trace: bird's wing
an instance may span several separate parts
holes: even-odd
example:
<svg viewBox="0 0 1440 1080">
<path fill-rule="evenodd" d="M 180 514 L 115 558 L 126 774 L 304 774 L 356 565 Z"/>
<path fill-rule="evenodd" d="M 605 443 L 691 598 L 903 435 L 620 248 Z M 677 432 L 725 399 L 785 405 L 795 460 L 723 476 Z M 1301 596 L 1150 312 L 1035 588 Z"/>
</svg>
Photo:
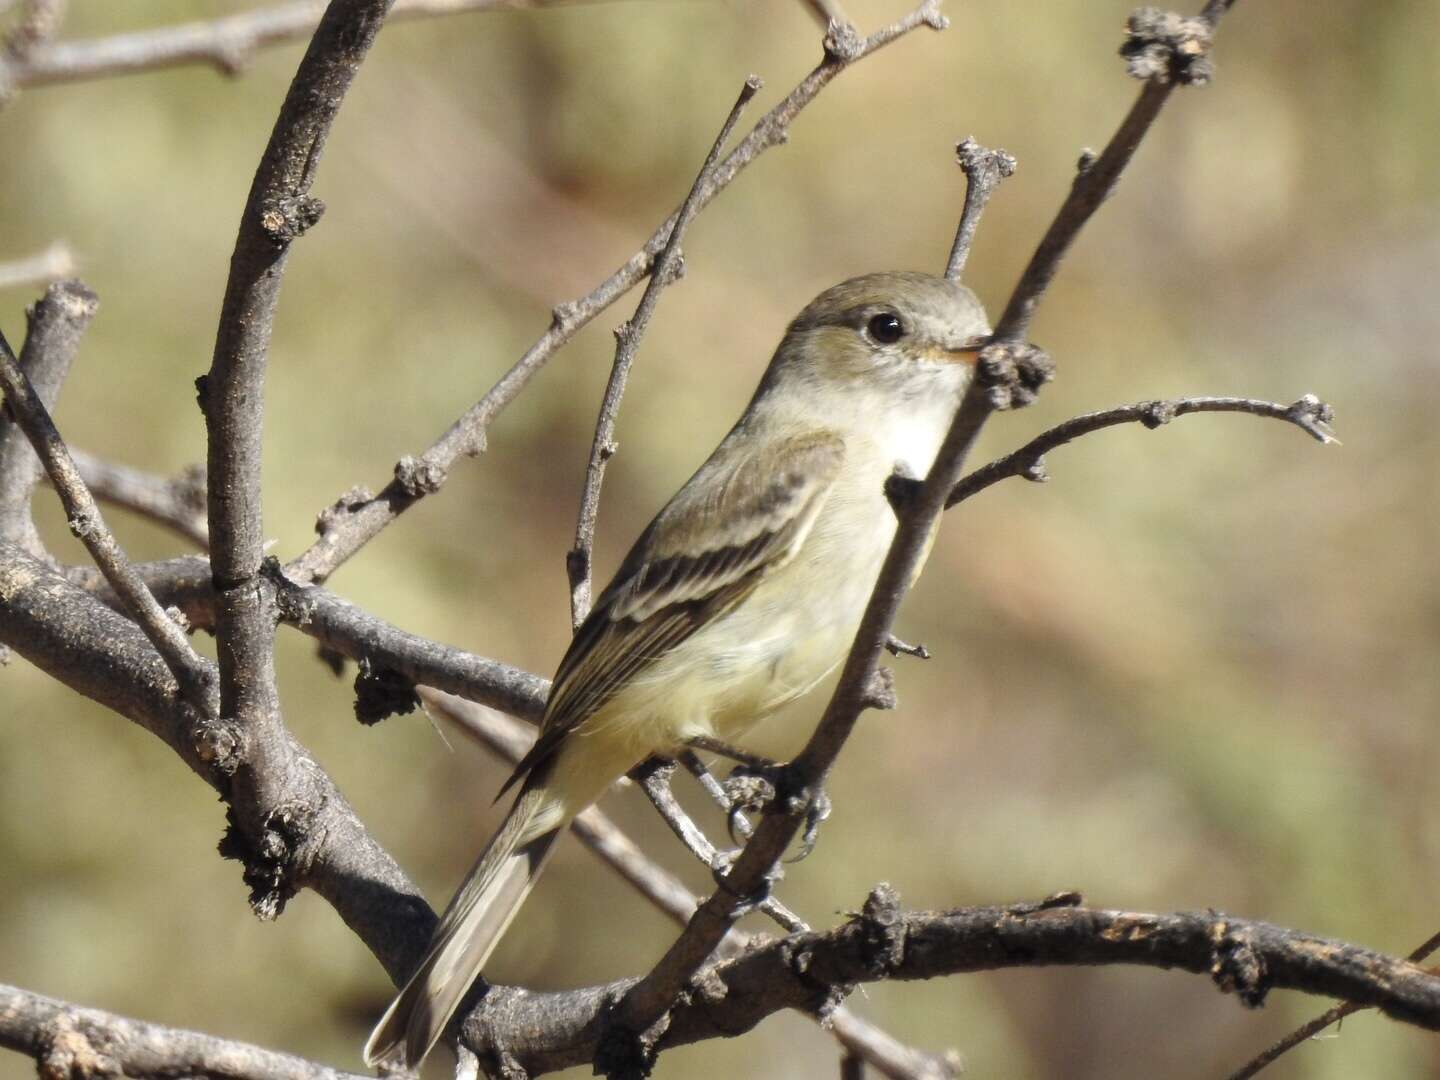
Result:
<svg viewBox="0 0 1440 1080">
<path fill-rule="evenodd" d="M 786 564 L 800 548 L 842 468 L 844 441 L 833 431 L 818 431 L 770 442 L 740 454 L 718 451 L 661 512 L 641 536 L 575 636 L 557 671 L 539 739 L 515 770 L 502 792 L 549 760 L 566 735 L 609 700 L 638 673 L 744 599 L 767 574 Z"/>
</svg>

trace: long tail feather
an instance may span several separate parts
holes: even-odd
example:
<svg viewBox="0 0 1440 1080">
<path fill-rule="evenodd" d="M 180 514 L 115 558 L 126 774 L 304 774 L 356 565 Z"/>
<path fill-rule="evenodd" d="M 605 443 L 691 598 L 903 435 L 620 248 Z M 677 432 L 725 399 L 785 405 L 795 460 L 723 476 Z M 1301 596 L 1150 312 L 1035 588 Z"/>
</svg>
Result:
<svg viewBox="0 0 1440 1080">
<path fill-rule="evenodd" d="M 364 1061 L 372 1068 L 383 1062 L 414 1070 L 443 1032 L 482 967 L 528 895 L 552 853 L 559 828 L 525 840 L 532 817 L 542 802 L 542 789 L 529 786 L 521 792 L 501 828 L 484 851 L 441 918 L 425 958 L 377 1025 L 364 1049 Z"/>
</svg>

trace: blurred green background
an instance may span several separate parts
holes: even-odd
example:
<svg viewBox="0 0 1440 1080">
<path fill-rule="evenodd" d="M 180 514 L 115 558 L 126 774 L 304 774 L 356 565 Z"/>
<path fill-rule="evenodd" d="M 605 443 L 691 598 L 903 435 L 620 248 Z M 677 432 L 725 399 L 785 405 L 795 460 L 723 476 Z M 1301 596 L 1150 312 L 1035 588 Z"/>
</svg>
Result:
<svg viewBox="0 0 1440 1080">
<path fill-rule="evenodd" d="M 1068 414 L 1166 394 L 1247 394 L 1288 402 L 1310 390 L 1335 403 L 1343 446 L 1324 448 L 1279 423 L 1222 415 L 1101 433 L 1051 456 L 1048 487 L 1009 481 L 953 514 L 898 630 L 936 655 L 897 663 L 901 709 L 864 719 L 832 783 L 836 809 L 812 858 L 789 871 L 782 897 L 823 926 L 886 879 L 916 908 L 1006 902 L 1078 887 L 1092 903 L 1151 911 L 1211 907 L 1405 953 L 1440 923 L 1440 818 L 1435 815 L 1440 591 L 1436 576 L 1440 187 L 1435 118 L 1440 12 L 1430 0 L 1243 1 L 1221 28 L 1214 86 L 1180 93 L 1063 270 L 1033 330 L 1061 367 L 1040 405 L 992 422 L 980 451 L 995 455 Z M 266 527 L 282 559 L 303 549 L 318 511 L 356 482 L 379 488 L 399 455 L 418 452 L 491 384 L 545 326 L 552 303 L 584 293 L 625 258 L 679 200 L 747 72 L 768 80 L 751 120 L 815 63 L 819 29 L 800 2 L 634 0 L 396 24 L 386 29 L 342 113 L 318 177 L 326 219 L 293 251 L 267 382 Z M 735 418 L 788 318 L 824 285 L 870 269 L 942 267 L 962 194 L 951 146 L 969 133 L 1020 158 L 984 222 L 969 281 L 997 313 L 1086 148 L 1101 146 L 1137 91 L 1114 55 L 1127 2 L 1032 5 L 977 0 L 949 5 L 949 32 L 918 32 L 847 73 L 692 227 L 686 281 L 665 295 L 630 382 L 600 516 L 601 575 Z M 238 866 L 214 855 L 224 808 L 159 742 L 13 660 L 0 679 L 0 980 L 65 999 L 294 1051 L 349 1069 L 389 989 L 378 966 L 321 899 L 303 893 L 274 925 L 250 916 Z M 238 211 L 301 46 L 270 49 L 237 81 L 194 68 L 22 93 L 0 116 L 0 262 L 66 241 L 103 303 L 57 411 L 62 430 L 82 448 L 166 473 L 204 458 L 192 379 L 207 367 Z M 578 337 L 493 427 L 489 452 L 392 527 L 331 582 L 336 591 L 407 629 L 549 674 L 569 634 L 563 561 L 612 338 L 632 296 Z M 1021 971 L 866 989 L 850 1005 L 909 1042 L 961 1049 L 975 1078 L 1219 1077 L 1326 1003 L 1281 992 L 1251 1013 L 1196 976 L 1119 968 Z M 280 671 L 287 720 L 435 903 L 443 903 L 493 824 L 501 768 L 416 715 L 363 730 L 308 639 L 282 629 Z M 488 968 L 495 979 L 559 988 L 645 970 L 673 935 L 665 921 L 571 843 Z M 806 1019 L 786 1014 L 741 1039 L 666 1053 L 660 1077 L 833 1077 L 836 1044 Z M 1273 1077 L 1440 1076 L 1440 1041 L 1367 1014 L 1272 1069 Z M 96 35 L 243 9 L 234 2 L 72 3 L 64 36 Z M 631 791 L 606 803 L 666 864 L 707 885 Z M 764 732 L 763 750 L 796 747 L 824 703 L 820 692 Z M 183 551 L 176 539 L 110 511 L 135 557 Z M 18 345 L 29 287 L 0 291 L 0 324 Z M 845 0 L 864 31 L 905 10 L 901 3 Z M 65 559 L 84 560 L 42 491 L 46 532 Z M 26 1059 L 2 1055 L 0 1078 L 31 1075 Z"/>
</svg>

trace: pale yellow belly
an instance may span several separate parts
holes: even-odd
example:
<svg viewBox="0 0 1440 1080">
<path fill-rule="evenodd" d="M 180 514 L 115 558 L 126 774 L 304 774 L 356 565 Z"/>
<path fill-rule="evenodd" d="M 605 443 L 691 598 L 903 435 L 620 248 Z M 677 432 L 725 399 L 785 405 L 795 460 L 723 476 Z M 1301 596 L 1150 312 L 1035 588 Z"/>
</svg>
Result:
<svg viewBox="0 0 1440 1080">
<path fill-rule="evenodd" d="M 794 560 L 766 578 L 739 606 L 701 630 L 637 676 L 602 709 L 578 728 L 576 735 L 624 745 L 633 759 L 625 768 L 649 754 L 671 751 L 699 734 L 733 742 L 753 726 L 812 688 L 842 660 L 852 641 L 894 530 L 893 519 L 882 502 L 860 537 L 823 514 Z"/>
<path fill-rule="evenodd" d="M 610 701 L 567 736 L 548 784 L 557 800 L 543 817 L 568 817 L 596 799 L 610 783 L 652 753 L 673 753 L 695 736 L 708 736 L 735 743 L 752 727 L 809 690 L 835 668 L 848 652 L 895 531 L 895 520 L 875 481 L 834 492 L 798 554 L 768 577 L 735 608 L 696 633 L 631 680 Z"/>
</svg>

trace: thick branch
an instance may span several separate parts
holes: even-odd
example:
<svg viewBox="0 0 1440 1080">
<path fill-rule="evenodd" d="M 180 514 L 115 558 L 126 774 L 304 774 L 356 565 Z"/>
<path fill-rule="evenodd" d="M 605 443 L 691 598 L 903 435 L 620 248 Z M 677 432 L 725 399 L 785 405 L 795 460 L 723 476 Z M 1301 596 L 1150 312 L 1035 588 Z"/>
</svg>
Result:
<svg viewBox="0 0 1440 1080">
<path fill-rule="evenodd" d="M 359 1077 L 290 1055 L 201 1033 L 149 1023 L 67 1003 L 0 984 L 0 1045 L 35 1058 L 40 1077 L 95 1077 L 120 1076 L 142 1080 L 166 1080 L 173 1077 L 205 1077 L 214 1080 L 363 1080 Z"/>
<path fill-rule="evenodd" d="M 1361 1010 L 1367 1006 L 1348 1000 L 1333 1007 L 1285 1036 L 1229 1076 L 1226 1080 L 1249 1080 L 1297 1045 L 1317 1036 L 1328 1027 Z M 1411 963 L 1419 964 L 1440 948 L 1440 932 L 1433 935 L 1405 957 Z"/>
<path fill-rule="evenodd" d="M 673 1009 L 660 1048 L 741 1034 L 782 1008 L 813 1008 L 836 987 L 887 979 L 910 980 L 1006 968 L 1063 965 L 1134 965 L 1181 970 L 1210 977 L 1223 992 L 1234 992 L 1246 1005 L 1258 1006 L 1271 989 L 1292 989 L 1377 1006 L 1394 1019 L 1440 1031 L 1440 979 L 1413 964 L 1352 945 L 1212 912 L 1161 915 L 1070 906 L 1078 899 L 1068 894 L 1045 904 L 903 913 L 892 890 L 882 885 L 872 893 L 862 914 L 828 932 L 795 935 L 754 948 L 705 972 Z M 592 1061 L 600 1048 L 610 1003 L 634 983 L 626 981 L 557 994 L 493 987 L 463 1027 L 464 1042 L 483 1058 L 495 1038 L 530 1076 Z"/>
<path fill-rule="evenodd" d="M 52 43 L 33 48 L 23 60 L 6 63 L 0 58 L 0 82 L 19 87 L 75 82 L 191 64 L 209 64 L 225 75 L 241 75 L 260 49 L 306 37 L 313 31 L 326 7 L 324 0 L 306 0 L 210 20 L 95 39 Z M 423 17 L 542 5 L 543 0 L 396 0 L 394 19 Z"/>
<path fill-rule="evenodd" d="M 301 587 L 277 572 L 265 575 L 275 587 L 278 613 L 282 621 L 350 659 L 367 664 L 372 670 L 398 673 L 414 683 L 430 686 L 538 724 L 550 689 L 549 680 L 504 663 L 427 639 L 390 624 L 319 586 Z M 194 628 L 211 627 L 215 620 L 216 600 L 207 558 L 194 555 L 136 565 L 136 570 L 162 603 L 179 609 Z M 88 568 L 66 569 L 66 579 L 114 607 L 119 602 L 100 577 Z"/>
<path fill-rule="evenodd" d="M 657 304 L 660 292 L 683 272 L 681 246 L 686 229 L 698 211 L 698 193 L 713 174 L 721 152 L 744 109 L 763 84 L 757 76 L 749 75 L 679 209 L 661 252 L 655 262 L 646 287 L 632 317 L 616 331 L 616 351 L 595 428 L 578 515 L 575 543 L 566 560 L 571 592 L 572 625 L 577 629 L 589 613 L 591 602 L 592 550 L 600 494 L 607 462 L 617 449 L 614 438 L 616 416 L 637 350 Z"/>
<path fill-rule="evenodd" d="M 279 828 L 279 851 L 288 848 L 289 814 L 301 815 L 310 808 L 285 808 L 279 822 L 258 812 L 282 807 L 306 783 L 302 773 L 316 766 L 298 753 L 281 719 L 274 664 L 275 608 L 272 588 L 260 577 L 263 544 L 260 483 L 265 368 L 282 279 L 291 243 L 319 218 L 324 206 L 310 192 L 326 139 L 343 100 L 393 0 L 331 0 L 292 81 L 250 189 L 233 251 L 211 369 L 198 385 L 207 424 L 207 482 L 212 571 L 218 599 L 216 630 L 221 689 L 220 716 L 238 724 L 245 741 L 234 775 L 239 832 L 256 852 L 263 851 Z M 286 890 L 277 889 L 280 905 Z"/>
<path fill-rule="evenodd" d="M 397 464 L 394 478 L 378 495 L 338 500 L 321 519 L 321 536 L 307 551 L 286 566 L 288 576 L 305 583 L 323 581 L 409 507 L 444 484 L 452 467 L 462 457 L 483 453 L 489 427 L 551 357 L 581 329 L 648 274 L 675 222 L 674 214 L 657 228 L 643 248 L 585 297 L 556 306 L 550 327 L 499 381 L 419 458 L 405 457 Z M 791 122 L 840 72 L 918 27 L 942 28 L 947 24 L 939 12 L 939 0 L 926 0 L 908 15 L 865 39 L 833 34 L 826 39 L 826 57 L 790 94 L 757 122 L 696 193 L 696 210 L 701 210 L 745 168 L 767 150 L 786 141 Z"/>
<path fill-rule="evenodd" d="M 1126 423 L 1139 423 L 1152 430 L 1182 415 L 1205 412 L 1238 412 L 1286 421 L 1294 424 L 1323 444 L 1337 442 L 1328 426 L 1333 418 L 1333 409 L 1312 394 L 1307 394 L 1288 406 L 1255 399 L 1224 397 L 1190 398 L 1141 402 L 1075 417 L 1045 432 L 1018 449 L 968 474 L 952 490 L 946 502 L 947 509 L 1008 477 L 1021 476 L 1034 481 L 1048 480 L 1043 459 L 1047 453 L 1089 433 Z"/>
<path fill-rule="evenodd" d="M 233 803 L 242 818 L 259 823 L 258 831 L 226 840 L 226 853 L 243 860 L 256 912 L 273 917 L 298 888 L 308 886 L 326 898 L 395 979 L 406 974 L 432 933 L 435 917 L 413 884 L 368 833 L 328 776 L 284 729 L 274 741 L 274 752 L 293 762 L 288 785 L 255 793 L 235 790 L 234 773 L 250 751 L 249 733 L 232 723 L 201 715 L 184 701 L 172 674 L 134 624 L 17 547 L 0 543 L 0 640 L 43 671 L 78 692 L 120 713 L 161 738 L 203 779 Z"/>
<path fill-rule="evenodd" d="M 283 580 L 278 589 L 281 619 L 329 647 L 357 661 L 367 662 L 374 669 L 396 672 L 411 680 L 538 723 L 543 714 L 550 687 L 550 681 L 503 663 L 440 644 L 399 629 L 319 587 L 303 587 Z"/>
</svg>

